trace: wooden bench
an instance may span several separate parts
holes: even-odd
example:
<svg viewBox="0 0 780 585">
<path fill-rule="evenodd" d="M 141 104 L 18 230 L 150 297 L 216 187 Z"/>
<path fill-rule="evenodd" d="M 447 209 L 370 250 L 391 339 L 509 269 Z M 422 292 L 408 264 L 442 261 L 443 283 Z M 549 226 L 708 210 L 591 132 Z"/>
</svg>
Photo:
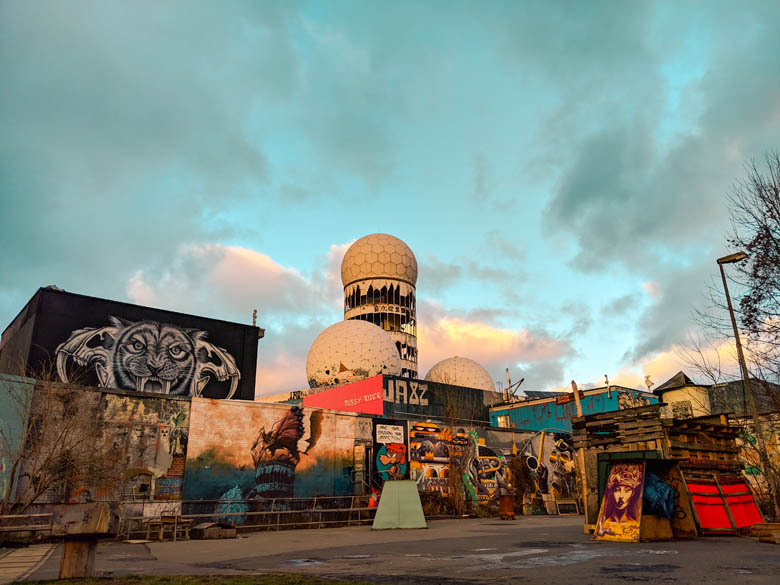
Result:
<svg viewBox="0 0 780 585">
<path fill-rule="evenodd" d="M 173 539 L 175 542 L 182 531 L 185 540 L 190 540 L 190 534 L 189 532 L 193 522 L 191 519 L 184 519 L 180 516 L 167 516 L 163 515 L 158 519 L 152 519 L 146 522 L 147 531 L 146 536 L 147 540 L 151 540 L 153 532 L 157 533 L 158 540 L 164 540 L 166 528 L 171 529 Z"/>
</svg>

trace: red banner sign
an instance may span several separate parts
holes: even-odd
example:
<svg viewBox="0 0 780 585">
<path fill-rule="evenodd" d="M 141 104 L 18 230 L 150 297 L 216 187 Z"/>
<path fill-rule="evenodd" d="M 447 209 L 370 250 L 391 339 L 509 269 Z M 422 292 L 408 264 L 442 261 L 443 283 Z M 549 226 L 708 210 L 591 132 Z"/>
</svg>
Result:
<svg viewBox="0 0 780 585">
<path fill-rule="evenodd" d="M 303 406 L 368 414 L 383 415 L 383 405 L 382 374 L 377 376 L 349 384 L 329 389 L 318 393 L 303 397 Z"/>
</svg>

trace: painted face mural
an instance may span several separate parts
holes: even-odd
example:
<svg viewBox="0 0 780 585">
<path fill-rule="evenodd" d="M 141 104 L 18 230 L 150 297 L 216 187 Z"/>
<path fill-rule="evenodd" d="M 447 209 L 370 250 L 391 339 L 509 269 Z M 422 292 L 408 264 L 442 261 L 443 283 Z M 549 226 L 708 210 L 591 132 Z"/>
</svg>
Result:
<svg viewBox="0 0 780 585">
<path fill-rule="evenodd" d="M 68 364 L 93 368 L 101 386 L 167 394 L 199 396 L 213 377 L 219 382 L 230 383 L 226 398 L 232 398 L 238 386 L 240 374 L 233 356 L 225 350 L 206 341 L 207 333 L 152 321 L 129 322 L 111 316 L 111 326 L 79 329 L 72 332 L 69 338 L 58 346 L 55 353 L 58 374 L 62 382 L 68 382 Z"/>
<path fill-rule="evenodd" d="M 644 462 L 639 463 L 623 463 L 613 465 L 610 471 L 595 533 L 593 539 L 631 541 L 638 541 L 644 479 Z"/>
</svg>

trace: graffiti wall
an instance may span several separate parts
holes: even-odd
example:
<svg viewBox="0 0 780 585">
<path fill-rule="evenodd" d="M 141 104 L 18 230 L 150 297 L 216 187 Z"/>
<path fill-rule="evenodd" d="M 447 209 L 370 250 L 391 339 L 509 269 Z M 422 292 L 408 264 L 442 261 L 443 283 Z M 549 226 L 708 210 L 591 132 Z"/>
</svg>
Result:
<svg viewBox="0 0 780 585">
<path fill-rule="evenodd" d="M 32 377 L 42 370 L 54 371 L 62 382 L 180 396 L 203 396 L 215 398 L 239 398 L 253 400 L 259 328 L 79 295 L 42 287 L 5 332 L 0 350 L 0 363 L 22 363 Z"/>
<path fill-rule="evenodd" d="M 385 481 L 407 479 L 409 478 L 409 462 L 407 421 L 403 420 L 383 419 L 374 418 L 373 423 L 373 459 L 371 485 L 375 490 L 381 490 Z"/>
<path fill-rule="evenodd" d="M 281 404 L 227 401 L 193 398 L 183 498 L 190 500 L 251 500 L 255 499 L 345 495 L 353 492 L 352 471 L 355 465 L 356 416 Z"/>
<path fill-rule="evenodd" d="M 529 494 L 552 495 L 556 500 L 576 497 L 576 466 L 575 453 L 572 443 L 571 434 L 558 432 L 539 432 L 537 433 L 520 433 L 512 434 L 512 449 L 523 468 L 528 470 L 532 484 L 528 486 L 517 487 Z"/>
<path fill-rule="evenodd" d="M 736 443 L 739 449 L 739 461 L 744 467 L 743 474 L 755 494 L 764 512 L 768 515 L 772 511 L 770 489 L 763 468 L 759 452 L 758 438 L 756 436 L 753 422 L 749 419 L 730 417 L 730 424 L 744 427 L 736 439 Z M 762 415 L 762 425 L 768 461 L 774 469 L 780 469 L 780 414 L 776 413 Z"/>
<path fill-rule="evenodd" d="M 450 427 L 437 422 L 427 421 L 423 422 L 409 422 L 409 444 L 410 478 L 418 482 L 418 490 L 426 492 L 438 492 L 448 497 L 455 490 L 462 490 L 467 500 L 484 503 L 495 498 L 500 485 L 506 486 L 510 482 L 507 457 L 500 448 L 489 446 L 478 429 L 462 427 Z"/>
<path fill-rule="evenodd" d="M 172 500 L 181 498 L 189 430 L 189 418 L 190 404 L 188 400 L 167 399 L 106 393 L 104 397 L 104 413 L 106 429 L 112 441 L 114 450 L 120 455 L 122 463 L 127 472 L 122 488 L 122 498 L 126 500 Z"/>
<path fill-rule="evenodd" d="M 498 426 L 498 417 L 508 417 L 509 427 L 522 430 L 572 433 L 571 419 L 577 415 L 576 403 L 571 393 L 555 397 L 516 403 L 509 406 L 500 406 L 490 409 L 491 425 Z M 581 404 L 584 416 L 657 403 L 659 399 L 652 394 L 622 387 L 613 387 L 609 390 L 603 389 L 582 392 Z"/>
<path fill-rule="evenodd" d="M 457 419 L 471 421 L 475 423 L 488 425 L 488 408 L 500 399 L 500 394 L 481 390 L 393 376 L 382 376 L 384 411 L 385 416 L 407 417 L 411 415 L 449 420 Z"/>
</svg>

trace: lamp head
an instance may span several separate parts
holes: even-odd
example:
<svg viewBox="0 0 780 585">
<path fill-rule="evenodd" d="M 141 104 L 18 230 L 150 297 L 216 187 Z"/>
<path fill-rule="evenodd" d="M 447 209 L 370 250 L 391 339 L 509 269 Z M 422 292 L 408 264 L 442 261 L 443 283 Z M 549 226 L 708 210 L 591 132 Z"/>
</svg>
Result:
<svg viewBox="0 0 780 585">
<path fill-rule="evenodd" d="M 740 262 L 748 256 L 745 252 L 737 252 L 717 259 L 717 264 L 724 264 Z"/>
</svg>

